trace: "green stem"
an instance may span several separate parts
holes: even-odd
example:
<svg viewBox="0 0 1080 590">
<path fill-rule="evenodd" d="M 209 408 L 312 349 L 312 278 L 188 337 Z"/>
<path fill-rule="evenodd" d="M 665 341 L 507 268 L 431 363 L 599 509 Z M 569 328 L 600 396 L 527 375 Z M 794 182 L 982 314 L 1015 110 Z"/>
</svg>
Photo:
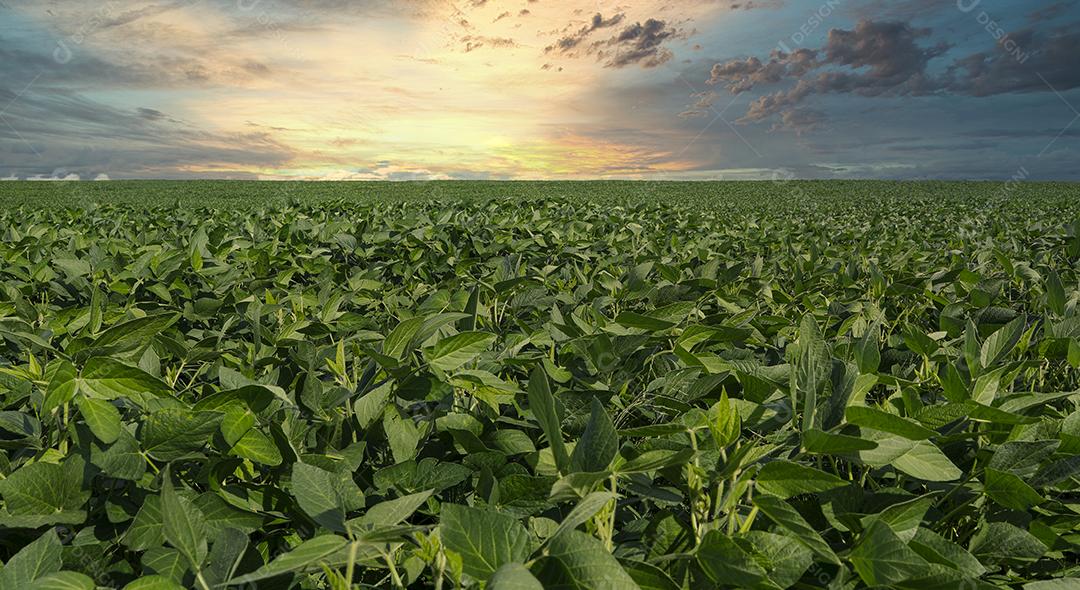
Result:
<svg viewBox="0 0 1080 590">
<path fill-rule="evenodd" d="M 394 587 L 400 589 L 404 589 L 404 586 L 396 567 L 392 555 L 392 551 L 388 551 L 383 554 L 384 559 L 388 566 Z"/>
<path fill-rule="evenodd" d="M 346 574 L 346 581 L 350 588 L 352 585 L 355 569 L 355 565 L 358 548 L 358 542 L 353 541 L 350 545 Z"/>
</svg>

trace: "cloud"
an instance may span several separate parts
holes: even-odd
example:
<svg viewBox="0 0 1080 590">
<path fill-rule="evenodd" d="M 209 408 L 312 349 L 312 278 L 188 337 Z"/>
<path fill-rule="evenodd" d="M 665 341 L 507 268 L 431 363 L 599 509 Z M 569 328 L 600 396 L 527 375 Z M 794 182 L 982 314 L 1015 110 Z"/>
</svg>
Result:
<svg viewBox="0 0 1080 590">
<path fill-rule="evenodd" d="M 586 40 L 596 31 L 617 26 L 625 20 L 624 14 L 620 13 L 607 19 L 597 12 L 589 23 L 571 35 L 563 36 L 554 44 L 545 49 L 545 53 L 558 53 L 572 57 L 593 56 L 607 68 L 621 68 L 635 64 L 645 68 L 655 67 L 666 63 L 673 57 L 673 53 L 662 45 L 666 42 L 680 36 L 680 32 L 663 21 L 651 18 L 625 26 L 616 35 L 585 44 Z"/>
<path fill-rule="evenodd" d="M 460 42 L 464 44 L 464 51 L 468 53 L 486 46 L 490 48 L 513 48 L 519 46 L 512 38 L 498 37 L 489 37 L 478 35 L 469 35 L 462 38 Z"/>
<path fill-rule="evenodd" d="M 548 53 L 567 53 L 578 46 L 595 31 L 615 26 L 621 23 L 625 19 L 625 15 L 620 13 L 605 19 L 601 13 L 596 13 L 588 23 L 573 34 L 562 37 L 555 44 L 548 46 L 544 51 Z"/>
<path fill-rule="evenodd" d="M 852 30 L 830 29 L 824 46 L 814 49 L 801 49 L 790 53 L 774 50 L 766 62 L 754 56 L 714 64 L 707 82 L 712 86 L 722 85 L 732 96 L 771 86 L 787 86 L 754 99 L 738 122 L 745 123 L 763 121 L 779 116 L 780 120 L 773 128 L 793 128 L 801 131 L 821 125 L 821 115 L 794 109 L 814 95 L 847 94 L 865 97 L 947 94 L 981 97 L 1010 93 L 1051 92 L 1051 86 L 1059 91 L 1080 87 L 1080 68 L 1074 67 L 1075 56 L 1080 54 L 1080 32 L 1073 26 L 1041 34 L 1033 30 L 1025 30 L 1002 39 L 1002 47 L 956 59 L 941 74 L 931 72 L 930 62 L 946 55 L 952 48 L 947 42 L 927 43 L 932 31 L 926 28 L 916 28 L 905 22 L 879 22 L 861 19 Z M 699 112 L 701 108 L 693 107 L 687 113 Z"/>
<path fill-rule="evenodd" d="M 1010 51 L 1003 46 L 991 51 L 979 52 L 955 61 L 950 73 L 952 78 L 947 85 L 947 89 L 952 92 L 979 97 L 1008 93 L 1050 92 L 1048 85 L 1060 92 L 1080 87 L 1080 69 L 1075 62 L 1080 52 L 1080 31 L 1076 28 L 1078 23 L 1044 33 L 1029 28 L 1011 35 L 1001 41 L 1016 49 Z"/>
<path fill-rule="evenodd" d="M 1075 0 L 1061 0 L 1052 4 L 1039 8 L 1029 13 L 1027 18 L 1031 22 L 1037 22 L 1053 20 L 1065 13 L 1071 6 L 1075 4 Z"/>
<path fill-rule="evenodd" d="M 177 1 L 160 4 L 153 4 L 133 9 L 115 16 L 110 16 L 113 9 L 108 3 L 105 6 L 107 18 L 103 19 L 101 26 L 106 28 L 122 26 L 141 19 L 155 16 L 191 5 L 200 0 L 177 0 Z"/>
<path fill-rule="evenodd" d="M 824 113 L 811 109 L 799 108 L 784 111 L 781 115 L 780 120 L 773 125 L 772 130 L 791 130 L 800 136 L 823 126 L 826 119 Z"/>
<path fill-rule="evenodd" d="M 614 54 L 607 58 L 605 65 L 609 67 L 619 68 L 634 64 L 639 64 L 643 67 L 654 67 L 669 61 L 673 55 L 671 51 L 663 47 L 664 42 L 676 36 L 678 32 L 663 21 L 649 18 L 644 24 L 636 23 L 623 30 L 619 35 L 608 43 L 614 47 Z"/>
<path fill-rule="evenodd" d="M 280 142 L 270 133 L 261 131 L 246 133 L 217 133 L 198 128 L 157 109 L 142 107 L 130 110 L 103 104 L 70 90 L 34 86 L 10 104 L 3 117 L 11 126 L 0 126 L 0 158 L 8 169 L 21 176 L 46 179 L 65 178 L 71 174 L 92 178 L 104 173 L 127 177 L 179 176 L 185 170 L 210 166 L 221 171 L 236 171 L 255 168 L 284 166 L 295 157 L 294 151 Z M 57 165 L 62 166 L 62 174 L 57 172 Z"/>
</svg>

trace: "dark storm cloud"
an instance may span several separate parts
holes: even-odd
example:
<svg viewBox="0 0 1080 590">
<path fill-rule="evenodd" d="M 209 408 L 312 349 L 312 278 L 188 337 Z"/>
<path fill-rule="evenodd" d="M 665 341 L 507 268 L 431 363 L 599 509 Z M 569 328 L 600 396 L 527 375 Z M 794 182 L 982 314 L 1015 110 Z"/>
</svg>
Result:
<svg viewBox="0 0 1080 590">
<path fill-rule="evenodd" d="M 812 95 L 849 94 L 866 97 L 887 96 L 923 96 L 933 94 L 953 94 L 976 97 L 1015 93 L 1064 91 L 1080 87 L 1080 69 L 1073 63 L 1080 52 L 1080 33 L 1074 25 L 1043 34 L 1031 29 L 1008 35 L 1009 45 L 982 52 L 955 59 L 941 74 L 931 72 L 931 62 L 944 56 L 952 48 L 947 43 L 930 41 L 931 29 L 912 27 L 909 23 L 862 20 L 852 30 L 836 29 L 829 31 L 825 45 L 816 49 L 801 49 L 789 54 L 775 49 L 766 62 L 754 56 L 717 63 L 712 67 L 708 84 L 723 86 L 734 95 L 773 85 L 789 84 L 787 88 L 762 95 L 753 101 L 739 121 L 744 123 L 767 120 L 779 114 L 782 127 L 805 129 L 797 123 L 808 119 L 792 110 Z"/>
<path fill-rule="evenodd" d="M 639 65 L 645 68 L 655 67 L 667 62 L 673 57 L 673 53 L 664 47 L 664 43 L 679 36 L 680 32 L 663 21 L 652 18 L 625 26 L 616 34 L 606 39 L 595 40 L 586 44 L 587 39 L 596 31 L 617 26 L 625 20 L 624 14 L 617 14 L 609 18 L 605 18 L 597 12 L 589 23 L 574 33 L 561 38 L 554 44 L 545 49 L 545 53 L 558 53 L 572 57 L 592 56 L 609 68 L 620 68 L 632 65 Z"/>
<path fill-rule="evenodd" d="M 1009 39 L 1017 48 L 1014 52 L 1002 51 L 999 47 L 992 51 L 979 52 L 957 60 L 952 69 L 952 78 L 946 87 L 952 92 L 979 97 L 1008 93 L 1049 92 L 1048 85 L 1060 92 L 1080 87 L 1080 69 L 1076 62 L 1080 52 L 1080 23 L 1075 23 L 1046 33 L 1030 29 L 1010 34 Z"/>
<path fill-rule="evenodd" d="M 670 60 L 672 56 L 672 52 L 663 47 L 663 43 L 676 36 L 678 32 L 662 21 L 654 19 L 648 19 L 644 24 L 636 23 L 623 30 L 619 35 L 608 43 L 614 47 L 613 53 L 606 60 L 605 66 L 619 68 L 633 64 L 639 64 L 644 67 L 654 67 Z"/>
<path fill-rule="evenodd" d="M 1028 20 L 1031 22 L 1039 22 L 1052 20 L 1064 14 L 1071 7 L 1077 4 L 1076 0 L 1063 0 L 1035 10 L 1028 14 Z"/>
<path fill-rule="evenodd" d="M 566 53 L 580 45 L 588 37 L 595 31 L 615 26 L 621 23 L 626 17 L 620 13 L 607 18 L 600 13 L 596 13 L 588 23 L 573 33 L 560 38 L 556 43 L 546 48 L 545 51 L 549 53 L 555 52 Z"/>
</svg>

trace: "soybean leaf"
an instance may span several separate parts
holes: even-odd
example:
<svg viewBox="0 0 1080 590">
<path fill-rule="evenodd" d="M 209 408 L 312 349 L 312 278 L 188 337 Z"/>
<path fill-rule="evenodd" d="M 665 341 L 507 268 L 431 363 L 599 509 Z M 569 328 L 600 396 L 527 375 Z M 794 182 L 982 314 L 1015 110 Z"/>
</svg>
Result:
<svg viewBox="0 0 1080 590">
<path fill-rule="evenodd" d="M 855 570 L 863 581 L 870 586 L 894 584 L 924 575 L 930 565 L 920 555 L 910 548 L 883 521 L 875 521 L 863 534 L 858 542 L 852 550 L 849 558 Z"/>
<path fill-rule="evenodd" d="M 81 373 L 79 381 L 81 390 L 90 396 L 106 400 L 126 397 L 133 398 L 146 394 L 154 396 L 170 396 L 170 387 L 157 378 L 136 367 L 128 365 L 114 359 L 105 357 L 95 357 L 88 360 Z"/>
<path fill-rule="evenodd" d="M 79 397 L 76 403 L 83 417 L 91 431 L 102 442 L 108 444 L 115 442 L 120 435 L 121 429 L 121 416 L 116 407 L 107 401 L 86 397 Z"/>
<path fill-rule="evenodd" d="M 498 568 L 488 581 L 486 587 L 489 590 L 543 590 L 543 586 L 532 574 L 525 566 L 519 563 L 508 563 Z"/>
<path fill-rule="evenodd" d="M 546 590 L 634 590 L 640 587 L 598 539 L 579 531 L 571 530 L 551 540 L 547 546 L 547 554 L 536 562 L 531 570 Z"/>
<path fill-rule="evenodd" d="M 813 468 L 787 461 L 773 461 L 764 465 L 755 478 L 757 489 L 764 493 L 785 499 L 802 494 L 821 492 L 847 485 L 847 482 L 832 474 Z"/>
<path fill-rule="evenodd" d="M 580 472 L 599 472 L 607 469 L 618 450 L 618 437 L 611 419 L 597 399 L 593 398 L 591 405 L 591 411 L 590 418 L 580 439 L 575 446 L 569 461 L 571 471 Z"/>
<path fill-rule="evenodd" d="M 48 575 L 59 571 L 62 566 L 62 544 L 54 531 L 50 529 L 35 540 L 21 548 L 0 571 L 0 588 L 9 588 L 14 589 L 28 587 L 34 582 Z"/>
<path fill-rule="evenodd" d="M 447 372 L 453 371 L 473 359 L 487 348 L 496 339 L 496 335 L 484 332 L 465 332 L 440 340 L 430 351 L 425 351 L 425 358 L 431 365 Z"/>
<path fill-rule="evenodd" d="M 192 569 L 198 571 L 206 558 L 208 550 L 208 544 L 205 518 L 200 510 L 189 501 L 176 493 L 171 480 L 170 472 L 167 468 L 162 475 L 161 500 L 161 509 L 164 535 L 166 540 L 184 556 Z"/>
<path fill-rule="evenodd" d="M 528 385 L 528 401 L 534 416 L 547 438 L 554 457 L 556 468 L 563 473 L 567 473 L 570 463 L 562 436 L 561 425 L 561 419 L 558 414 L 554 399 L 549 386 L 547 375 L 541 367 L 537 367 L 531 374 Z"/>
<path fill-rule="evenodd" d="M 505 564 L 525 561 L 531 550 L 531 539 L 528 532 L 517 519 L 494 511 L 451 504 L 443 504 L 439 529 L 441 538 L 446 549 L 461 556 L 463 572 L 476 580 L 486 580 Z"/>
<path fill-rule="evenodd" d="M 279 556 L 269 563 L 251 573 L 232 579 L 229 585 L 238 585 L 249 584 L 288 573 L 320 569 L 320 564 L 339 562 L 335 558 L 348 544 L 347 540 L 336 535 L 324 534 L 305 541 L 290 551 Z"/>
<path fill-rule="evenodd" d="M 1043 502 L 1043 497 L 1034 489 L 1020 478 L 1014 474 L 987 467 L 985 471 L 984 488 L 987 495 L 1000 505 L 1015 510 L 1027 510 Z"/>
</svg>

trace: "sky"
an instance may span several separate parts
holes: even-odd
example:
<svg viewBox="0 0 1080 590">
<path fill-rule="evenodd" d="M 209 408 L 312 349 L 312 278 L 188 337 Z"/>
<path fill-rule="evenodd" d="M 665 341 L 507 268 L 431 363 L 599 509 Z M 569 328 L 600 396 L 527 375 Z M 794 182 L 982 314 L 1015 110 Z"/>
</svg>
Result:
<svg viewBox="0 0 1080 590">
<path fill-rule="evenodd" d="M 205 178 L 351 180 L 507 179 L 760 179 L 823 178 L 1080 180 L 1080 0 L 314 0 L 0 0 L 0 179 Z"/>
</svg>

